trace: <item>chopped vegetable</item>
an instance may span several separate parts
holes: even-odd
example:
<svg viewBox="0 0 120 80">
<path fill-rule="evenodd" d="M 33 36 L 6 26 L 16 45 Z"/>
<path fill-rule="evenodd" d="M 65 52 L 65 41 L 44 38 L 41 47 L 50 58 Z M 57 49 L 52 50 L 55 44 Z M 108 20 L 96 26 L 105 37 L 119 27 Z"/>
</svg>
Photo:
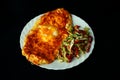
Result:
<svg viewBox="0 0 120 80">
<path fill-rule="evenodd" d="M 59 51 L 58 58 L 60 62 L 69 62 L 67 63 L 71 62 L 74 57 L 78 58 L 82 55 L 88 52 L 89 52 L 91 45 L 92 40 L 93 40 L 92 36 L 90 36 L 89 30 L 91 30 L 87 27 L 83 28 L 85 29 L 80 29 L 80 26 L 76 25 L 73 27 L 67 27 L 69 35 L 62 43 L 62 44 Z"/>
</svg>

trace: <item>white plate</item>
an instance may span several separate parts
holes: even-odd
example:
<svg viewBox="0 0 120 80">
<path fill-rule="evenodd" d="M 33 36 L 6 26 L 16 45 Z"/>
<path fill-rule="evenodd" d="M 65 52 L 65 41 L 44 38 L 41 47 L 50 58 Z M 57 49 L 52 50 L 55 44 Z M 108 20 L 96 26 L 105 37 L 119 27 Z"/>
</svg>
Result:
<svg viewBox="0 0 120 80">
<path fill-rule="evenodd" d="M 57 70 L 61 70 L 71 68 L 78 65 L 83 62 L 89 57 L 93 50 L 95 43 L 95 39 L 94 34 L 91 28 L 90 27 L 84 20 L 77 16 L 72 14 L 73 23 L 74 25 L 78 25 L 82 27 L 80 28 L 84 28 L 85 26 L 90 28 L 90 33 L 93 38 L 93 40 L 91 46 L 90 51 L 82 56 L 78 59 L 76 59 L 75 57 L 73 61 L 69 63 L 63 62 L 61 63 L 57 60 L 56 59 L 53 63 L 49 64 L 42 65 L 38 66 L 44 68 L 48 69 Z M 38 16 L 29 21 L 25 26 L 22 31 L 20 37 L 20 45 L 21 49 L 22 49 L 25 36 L 27 35 L 29 31 L 32 27 L 35 22 L 39 17 L 43 15 L 44 14 L 42 14 Z"/>
</svg>

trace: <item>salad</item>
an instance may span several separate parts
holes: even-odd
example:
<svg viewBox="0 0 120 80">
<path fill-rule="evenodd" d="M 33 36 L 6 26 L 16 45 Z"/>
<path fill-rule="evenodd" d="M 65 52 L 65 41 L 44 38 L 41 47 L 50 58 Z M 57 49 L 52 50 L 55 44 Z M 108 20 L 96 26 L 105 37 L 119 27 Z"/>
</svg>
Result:
<svg viewBox="0 0 120 80">
<path fill-rule="evenodd" d="M 80 58 L 80 56 L 82 56 L 84 54 L 88 53 L 90 49 L 93 38 L 90 34 L 89 29 L 88 27 L 83 28 L 85 29 L 80 29 L 80 26 L 76 25 L 74 27 L 70 27 L 69 31 L 68 29 L 69 36 L 64 40 L 63 41 L 59 50 L 59 55 L 58 53 L 57 59 L 61 62 L 68 62 L 68 63 L 72 61 L 74 57 L 76 58 Z"/>
</svg>

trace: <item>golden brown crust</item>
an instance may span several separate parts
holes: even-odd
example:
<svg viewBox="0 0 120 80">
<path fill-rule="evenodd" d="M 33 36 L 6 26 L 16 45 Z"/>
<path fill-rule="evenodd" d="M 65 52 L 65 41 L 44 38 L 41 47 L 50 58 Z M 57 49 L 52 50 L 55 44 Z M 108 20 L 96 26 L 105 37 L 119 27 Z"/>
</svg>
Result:
<svg viewBox="0 0 120 80">
<path fill-rule="evenodd" d="M 59 28 L 63 28 L 67 25 L 65 24 L 69 25 L 68 24 L 72 25 L 72 21 L 71 16 L 68 11 L 64 10 L 63 8 L 59 8 L 59 9 L 54 10 L 50 12 L 45 13 L 41 18 L 41 22 L 38 24 L 43 25 L 51 25 Z"/>
<path fill-rule="evenodd" d="M 67 29 L 65 27 L 69 25 L 70 27 L 72 24 L 72 22 L 70 14 L 65 10 L 63 8 L 59 8 L 61 9 L 58 9 L 45 13 L 41 18 L 37 20 L 35 24 L 28 34 L 25 39 L 24 46 L 22 50 L 22 55 L 26 57 L 26 59 L 33 63 L 34 64 L 38 65 L 43 64 L 48 64 L 54 61 L 55 60 L 58 53 L 59 48 L 63 40 L 64 39 L 68 36 Z"/>
</svg>

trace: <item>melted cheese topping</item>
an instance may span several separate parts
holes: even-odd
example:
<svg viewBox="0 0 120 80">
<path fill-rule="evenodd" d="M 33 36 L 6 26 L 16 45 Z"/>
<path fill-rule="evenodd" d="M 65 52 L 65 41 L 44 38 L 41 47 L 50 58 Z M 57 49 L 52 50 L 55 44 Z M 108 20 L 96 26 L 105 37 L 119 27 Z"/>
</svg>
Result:
<svg viewBox="0 0 120 80">
<path fill-rule="evenodd" d="M 41 27 L 42 26 L 38 26 L 40 27 L 39 33 L 40 36 L 43 36 L 40 38 L 44 41 L 42 42 L 47 42 L 53 39 L 57 36 L 58 36 L 58 31 L 55 27 L 51 26 L 43 26 Z"/>
<path fill-rule="evenodd" d="M 69 35 L 64 33 L 66 32 L 67 33 L 65 30 L 56 30 L 58 29 L 52 26 L 38 26 L 40 27 L 30 31 L 30 33 L 26 38 L 26 42 L 24 48 L 24 52 L 28 54 L 29 55 L 28 60 L 33 62 L 34 59 L 34 64 L 40 64 L 38 63 L 39 61 L 40 60 L 45 60 L 49 62 L 47 63 L 49 63 L 55 60 L 56 57 L 58 53 L 58 51 L 63 39 L 64 39 Z"/>
<path fill-rule="evenodd" d="M 62 42 L 68 35 L 67 31 L 65 27 L 67 23 L 68 23 L 70 19 L 68 18 L 71 18 L 67 16 L 71 15 L 66 11 L 63 9 L 59 9 L 49 12 L 46 13 L 39 19 L 37 21 L 26 37 L 24 46 L 22 50 L 22 54 L 31 62 L 38 65 L 38 64 L 49 63 L 53 62 L 55 60 L 58 53 L 58 51 Z"/>
</svg>

